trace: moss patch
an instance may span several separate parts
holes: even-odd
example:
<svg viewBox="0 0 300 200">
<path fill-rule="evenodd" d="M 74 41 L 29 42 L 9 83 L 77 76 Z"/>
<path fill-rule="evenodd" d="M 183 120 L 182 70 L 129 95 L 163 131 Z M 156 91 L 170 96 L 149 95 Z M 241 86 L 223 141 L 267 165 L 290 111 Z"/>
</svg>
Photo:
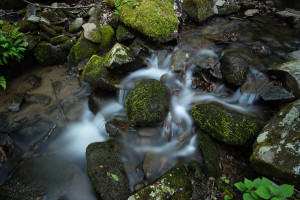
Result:
<svg viewBox="0 0 300 200">
<path fill-rule="evenodd" d="M 64 35 L 60 35 L 55 37 L 54 37 L 50 39 L 50 43 L 54 45 L 57 45 L 62 43 L 68 40 L 70 38 Z"/>
<path fill-rule="evenodd" d="M 214 15 L 213 9 L 214 1 L 212 0 L 184 0 L 182 6 L 189 18 L 198 23 L 201 23 L 208 19 L 210 17 Z"/>
<path fill-rule="evenodd" d="M 65 56 L 61 49 L 55 47 L 49 43 L 39 43 L 34 49 L 34 55 L 37 61 L 42 65 L 48 66 L 63 63 L 65 60 Z"/>
<path fill-rule="evenodd" d="M 83 80 L 88 82 L 92 84 L 96 84 L 98 78 L 106 78 L 108 74 L 107 70 L 104 66 L 104 58 L 101 57 L 96 55 L 93 55 L 85 67 L 84 72 L 83 70 L 82 76 Z"/>
<path fill-rule="evenodd" d="M 160 43 L 167 42 L 175 38 L 174 32 L 178 30 L 178 22 L 173 6 L 169 1 L 153 0 L 132 0 L 130 5 L 126 4 L 126 3 L 122 5 L 122 7 L 119 12 L 120 14 L 120 19 L 125 25 L 137 30 L 146 36 L 151 38 L 154 41 Z M 140 5 L 137 7 L 132 5 L 136 4 L 136 3 Z"/>
<path fill-rule="evenodd" d="M 194 106 L 191 111 L 193 117 L 200 127 L 202 129 L 208 133 L 215 138 L 226 143 L 233 145 L 246 145 L 248 141 L 255 138 L 261 130 L 263 128 L 264 124 L 255 120 L 249 118 L 241 114 L 234 111 L 228 110 L 225 109 L 216 105 L 210 104 L 200 104 Z"/>
<path fill-rule="evenodd" d="M 138 126 L 154 126 L 163 120 L 164 120 L 168 113 L 169 109 L 169 103 L 168 99 L 167 88 L 158 81 L 153 79 L 145 79 L 138 82 L 134 89 L 130 93 L 126 100 L 125 107 L 126 112 L 128 120 L 131 125 Z"/>
</svg>

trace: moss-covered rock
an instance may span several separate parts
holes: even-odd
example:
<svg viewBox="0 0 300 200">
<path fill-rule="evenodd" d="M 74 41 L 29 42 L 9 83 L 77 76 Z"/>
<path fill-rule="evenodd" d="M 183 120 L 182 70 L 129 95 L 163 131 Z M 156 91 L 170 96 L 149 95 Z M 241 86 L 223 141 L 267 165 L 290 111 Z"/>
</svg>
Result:
<svg viewBox="0 0 300 200">
<path fill-rule="evenodd" d="M 40 28 L 52 37 L 54 37 L 58 35 L 57 32 L 50 27 L 43 23 L 40 23 Z"/>
<path fill-rule="evenodd" d="M 220 161 L 220 156 L 218 150 L 210 137 L 210 136 L 202 131 L 199 131 L 198 134 L 198 143 L 203 155 L 204 161 L 206 166 L 205 170 L 204 170 L 207 177 L 213 177 L 217 178 L 221 176 L 221 171 L 219 167 Z"/>
<path fill-rule="evenodd" d="M 218 15 L 228 15 L 234 13 L 236 13 L 240 11 L 240 6 L 236 4 L 229 4 L 231 5 L 227 5 L 223 7 L 218 9 Z"/>
<path fill-rule="evenodd" d="M 26 49 L 27 51 L 31 51 L 41 40 L 41 36 L 26 35 L 25 34 L 22 38 L 25 44 L 27 44 Z"/>
<path fill-rule="evenodd" d="M 17 26 L 18 26 L 21 28 L 18 30 L 24 33 L 33 31 L 39 28 L 39 25 L 36 23 L 31 22 L 27 20 L 23 20 L 19 22 L 18 22 Z"/>
<path fill-rule="evenodd" d="M 248 141 L 255 138 L 261 130 L 263 128 L 264 124 L 256 120 L 249 118 L 246 116 L 237 112 L 225 109 L 219 106 L 211 104 L 200 104 L 193 106 L 191 112 L 194 119 L 203 130 L 208 133 L 215 138 L 228 144 L 235 145 L 249 145 Z"/>
<path fill-rule="evenodd" d="M 105 1 L 108 6 L 108 7 L 112 8 L 112 9 L 116 7 L 115 2 L 115 0 L 105 0 Z"/>
<path fill-rule="evenodd" d="M 88 63 L 86 65 L 82 74 L 82 77 L 84 81 L 88 82 L 94 87 L 95 87 L 102 89 L 106 89 L 113 90 L 115 89 L 112 84 L 111 86 L 107 80 L 108 73 L 107 69 L 104 65 L 104 58 L 101 57 L 96 55 L 93 55 L 90 59 Z"/>
<path fill-rule="evenodd" d="M 130 40 L 134 39 L 135 36 L 127 29 L 123 26 L 122 25 L 118 26 L 118 27 L 116 31 L 116 37 L 119 42 Z"/>
<path fill-rule="evenodd" d="M 61 44 L 60 45 L 61 49 L 66 52 L 69 52 L 70 50 L 75 44 L 76 39 L 69 38 L 69 39 L 64 42 Z"/>
<path fill-rule="evenodd" d="M 58 36 L 54 37 L 50 39 L 50 43 L 54 45 L 58 45 L 68 40 L 70 38 L 64 35 L 60 35 Z"/>
<path fill-rule="evenodd" d="M 122 6 L 119 12 L 120 17 L 120 21 L 124 23 L 125 25 L 134 29 L 140 32 L 146 36 L 151 38 L 154 42 L 162 43 L 167 42 L 172 40 L 176 37 L 176 33 L 178 29 L 178 21 L 175 12 L 173 8 L 173 4 L 169 1 L 153 0 L 132 0 L 130 6 L 126 3 L 122 4 Z M 138 4 L 138 7 L 133 5 Z"/>
<path fill-rule="evenodd" d="M 78 32 L 81 28 L 83 24 L 83 18 L 79 18 L 75 19 L 70 25 L 69 28 L 69 32 L 72 33 Z"/>
<path fill-rule="evenodd" d="M 99 28 L 96 27 L 96 24 L 92 23 L 87 23 L 82 26 L 84 30 L 84 36 L 86 39 L 91 41 L 95 43 L 101 43 L 102 36 L 101 35 L 99 31 Z"/>
<path fill-rule="evenodd" d="M 132 125 L 137 126 L 155 126 L 160 122 L 164 120 L 168 113 L 169 109 L 169 103 L 167 91 L 167 88 L 158 81 L 153 79 L 143 79 L 138 82 L 133 90 L 129 94 L 126 100 L 125 107 L 126 112 L 128 120 Z"/>
<path fill-rule="evenodd" d="M 57 47 L 54 46 L 49 43 L 39 43 L 34 49 L 34 55 L 39 64 L 46 66 L 47 66 L 64 63 L 66 59 L 65 53 L 62 50 L 61 48 Z"/>
<path fill-rule="evenodd" d="M 152 184 L 141 190 L 135 194 L 129 197 L 128 200 L 155 200 L 159 199 L 178 200 L 186 200 L 191 199 L 192 193 L 192 186 L 189 180 L 188 174 L 186 169 L 183 163 L 179 163 L 156 181 Z"/>
<path fill-rule="evenodd" d="M 105 200 L 127 200 L 130 195 L 129 181 L 122 161 L 121 156 L 118 152 L 114 151 L 115 145 L 116 144 L 110 141 L 103 143 L 93 143 L 88 146 L 86 151 L 87 167 L 87 174 L 93 187 L 100 197 Z M 111 175 L 110 177 L 107 173 L 114 174 L 118 177 L 118 181 L 114 180 Z"/>
<path fill-rule="evenodd" d="M 88 58 L 98 53 L 99 52 L 103 51 L 110 47 L 113 42 L 114 34 L 114 30 L 112 27 L 108 26 L 104 26 L 98 29 L 101 35 L 101 42 L 100 44 L 94 43 L 84 38 L 84 32 L 81 36 L 78 41 L 72 48 L 68 56 L 68 65 L 71 66 L 76 64 L 86 58 Z"/>
<path fill-rule="evenodd" d="M 40 13 L 39 16 L 42 17 L 51 22 L 55 22 L 60 20 L 60 19 L 59 15 L 55 12 L 51 11 L 44 11 Z"/>
<path fill-rule="evenodd" d="M 198 23 L 202 23 L 203 22 L 214 15 L 213 7 L 214 5 L 214 1 L 212 0 L 183 0 L 182 8 L 190 19 Z"/>
<path fill-rule="evenodd" d="M 299 147 L 300 141 L 300 100 L 298 100 L 289 104 L 280 110 L 268 123 L 261 132 L 257 138 L 253 146 L 253 153 L 250 158 L 250 162 L 252 167 L 257 171 L 268 176 L 275 177 L 287 181 L 287 183 L 296 184 L 299 186 L 300 180 L 300 165 L 299 167 L 300 155 Z"/>
<path fill-rule="evenodd" d="M 117 71 L 127 72 L 131 72 L 139 69 L 146 66 L 146 64 L 139 58 L 135 58 L 133 54 L 131 52 L 129 48 L 121 44 L 117 43 L 116 43 L 111 50 L 110 50 L 105 59 L 105 65 L 110 69 Z"/>
</svg>

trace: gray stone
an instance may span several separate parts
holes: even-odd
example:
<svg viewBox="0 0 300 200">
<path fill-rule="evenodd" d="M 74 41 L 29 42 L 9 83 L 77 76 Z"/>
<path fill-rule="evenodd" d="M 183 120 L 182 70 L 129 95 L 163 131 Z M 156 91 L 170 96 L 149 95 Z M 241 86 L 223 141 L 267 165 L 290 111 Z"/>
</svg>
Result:
<svg viewBox="0 0 300 200">
<path fill-rule="evenodd" d="M 220 7 L 224 6 L 224 5 L 226 2 L 227 1 L 219 0 L 215 3 L 215 5 Z"/>
<path fill-rule="evenodd" d="M 84 36 L 86 39 L 91 41 L 95 43 L 101 43 L 101 39 L 102 39 L 100 32 L 99 33 L 97 26 L 96 28 L 96 24 L 92 23 L 87 23 L 82 26 L 84 30 Z"/>
<path fill-rule="evenodd" d="M 203 1 L 189 0 L 183 0 L 182 7 L 185 12 L 190 19 L 198 23 L 202 23 L 203 22 L 214 15 L 214 1 L 212 0 Z"/>
<path fill-rule="evenodd" d="M 124 136 L 129 135 L 133 135 L 137 134 L 137 130 L 129 126 L 128 121 L 127 123 L 126 119 L 122 119 L 121 117 L 116 118 L 115 116 L 115 118 L 105 124 L 106 130 L 107 133 L 112 137 Z"/>
<path fill-rule="evenodd" d="M 257 9 L 248 9 L 250 10 L 246 10 L 244 13 L 245 16 L 250 17 L 251 17 L 259 13 L 259 10 Z"/>
<path fill-rule="evenodd" d="M 70 24 L 69 28 L 69 32 L 73 33 L 79 31 L 83 24 L 83 18 L 77 18 Z"/>
<path fill-rule="evenodd" d="M 48 20 L 42 17 L 40 18 L 40 22 L 46 24 L 48 26 L 52 25 L 50 24 L 52 23 Z"/>
<path fill-rule="evenodd" d="M 278 76 L 281 80 L 286 85 L 288 89 L 292 91 L 294 96 L 297 98 L 300 98 L 300 60 L 293 60 L 271 68 L 269 70 L 274 73 L 278 75 Z"/>
<path fill-rule="evenodd" d="M 40 21 L 40 17 L 34 16 L 30 16 L 27 20 L 34 23 L 38 23 Z"/>
<path fill-rule="evenodd" d="M 286 102 L 290 102 L 294 100 L 295 98 L 292 93 L 286 90 L 286 89 L 279 85 L 277 85 L 272 82 L 268 84 L 267 84 L 260 89 L 258 93 L 263 100 L 269 102 L 282 102 L 280 103 Z"/>
<path fill-rule="evenodd" d="M 220 15 L 230 15 L 230 14 L 239 12 L 240 8 L 240 6 L 236 4 L 229 4 L 231 5 L 227 5 L 221 8 L 217 9 L 217 14 Z"/>
<path fill-rule="evenodd" d="M 254 9 L 255 7 L 255 3 L 248 1 L 243 1 L 241 2 L 240 2 L 239 6 L 240 4 L 241 8 L 245 10 L 250 9 Z"/>
<path fill-rule="evenodd" d="M 300 60 L 300 50 L 299 50 L 297 51 L 296 51 L 289 53 L 285 56 L 286 59 L 291 61 L 292 60 L 298 60 L 296 59 Z"/>
<path fill-rule="evenodd" d="M 300 14 L 298 10 L 298 12 L 293 10 L 283 10 L 285 11 L 280 11 L 276 13 L 277 16 L 285 20 L 289 23 L 294 24 L 299 24 L 300 22 Z"/>
<path fill-rule="evenodd" d="M 250 162 L 252 167 L 259 172 L 268 176 L 274 177 L 285 180 L 287 183 L 300 184 L 300 133 L 300 99 L 283 108 L 271 119 L 261 132 L 257 138 L 253 146 L 253 153 L 250 158 Z"/>
<path fill-rule="evenodd" d="M 11 100 L 7 107 L 9 111 L 11 111 L 15 112 L 19 111 L 22 103 L 23 103 L 24 95 L 24 94 L 17 93 L 13 95 Z"/>
</svg>

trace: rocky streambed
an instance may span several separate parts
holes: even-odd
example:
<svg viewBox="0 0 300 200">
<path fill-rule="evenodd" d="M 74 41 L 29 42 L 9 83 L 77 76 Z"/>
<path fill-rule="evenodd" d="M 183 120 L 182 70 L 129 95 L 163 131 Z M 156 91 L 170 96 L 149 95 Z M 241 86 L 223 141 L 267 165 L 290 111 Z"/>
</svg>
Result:
<svg viewBox="0 0 300 200">
<path fill-rule="evenodd" d="M 15 69 L 26 72 L 8 82 L 7 90 L 0 90 L 0 145 L 1 149 L 0 182 L 0 199 L 177 199 L 223 199 L 226 193 L 236 199 L 243 198 L 233 185 L 245 178 L 267 177 L 279 184 L 283 183 L 294 184 L 299 189 L 300 102 L 299 51 L 300 46 L 299 15 L 295 10 L 278 11 L 270 3 L 238 2 L 231 3 L 220 1 L 198 4 L 193 1 L 184 1 L 176 7 L 176 17 L 172 2 L 152 1 L 133 1 L 119 10 L 119 22 L 116 15 L 111 15 L 111 8 L 115 7 L 114 1 L 107 1 L 107 5 L 102 3 L 92 8 L 70 10 L 57 9 L 65 4 L 52 4 L 50 8 L 28 7 L 23 21 L 18 23 L 25 34 L 23 38 L 28 44 L 27 57 L 20 63 L 12 63 L 0 72 L 8 78 L 13 78 Z M 8 31 L 12 25 L 7 22 L 1 28 Z M 229 185 L 219 178 L 225 176 L 230 180 Z M 152 16 L 153 10 L 160 9 L 159 15 Z M 195 12 L 206 14 L 195 16 Z M 179 28 L 177 18 L 181 21 Z"/>
</svg>

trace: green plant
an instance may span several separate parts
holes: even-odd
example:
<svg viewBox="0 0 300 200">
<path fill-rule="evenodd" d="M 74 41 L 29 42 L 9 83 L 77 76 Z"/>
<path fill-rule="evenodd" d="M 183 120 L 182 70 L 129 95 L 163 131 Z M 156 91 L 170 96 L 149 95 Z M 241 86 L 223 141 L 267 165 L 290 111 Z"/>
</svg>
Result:
<svg viewBox="0 0 300 200">
<path fill-rule="evenodd" d="M 117 182 L 119 181 L 119 180 L 118 176 L 109 172 L 107 172 L 107 176 L 112 177 L 113 180 Z"/>
<path fill-rule="evenodd" d="M 283 200 L 292 196 L 294 192 L 294 186 L 292 185 L 284 184 L 277 187 L 268 179 L 264 177 L 262 179 L 258 178 L 253 181 L 249 180 L 245 178 L 243 182 L 239 182 L 234 184 L 239 190 L 243 192 L 243 200 L 259 200 L 264 199 L 279 200 Z"/>
<path fill-rule="evenodd" d="M 22 53 L 26 50 L 26 45 L 20 37 L 24 34 L 19 32 L 18 33 L 19 28 L 15 28 L 11 31 L 3 31 L 3 29 L 0 30 L 0 65 L 2 65 L 7 64 L 9 59 L 14 60 L 20 61 L 23 57 Z M 2 75 L 0 78 L 0 86 L 2 86 L 5 90 L 6 86 L 6 82 L 5 79 Z M 4 24 L 4 20 L 0 20 L 0 25 Z"/>
<path fill-rule="evenodd" d="M 225 176 L 223 176 L 220 178 L 221 180 L 224 184 L 221 184 L 218 186 L 223 192 L 222 196 L 224 196 L 224 200 L 229 200 L 234 199 L 235 195 L 235 194 L 232 187 L 231 187 L 229 178 Z"/>
<path fill-rule="evenodd" d="M 118 15 L 120 10 L 124 4 L 130 5 L 132 4 L 132 0 L 114 0 L 116 8 L 113 13 Z M 135 3 L 133 4 L 134 8 L 139 8 L 137 7 L 141 4 L 139 3 Z"/>
</svg>

